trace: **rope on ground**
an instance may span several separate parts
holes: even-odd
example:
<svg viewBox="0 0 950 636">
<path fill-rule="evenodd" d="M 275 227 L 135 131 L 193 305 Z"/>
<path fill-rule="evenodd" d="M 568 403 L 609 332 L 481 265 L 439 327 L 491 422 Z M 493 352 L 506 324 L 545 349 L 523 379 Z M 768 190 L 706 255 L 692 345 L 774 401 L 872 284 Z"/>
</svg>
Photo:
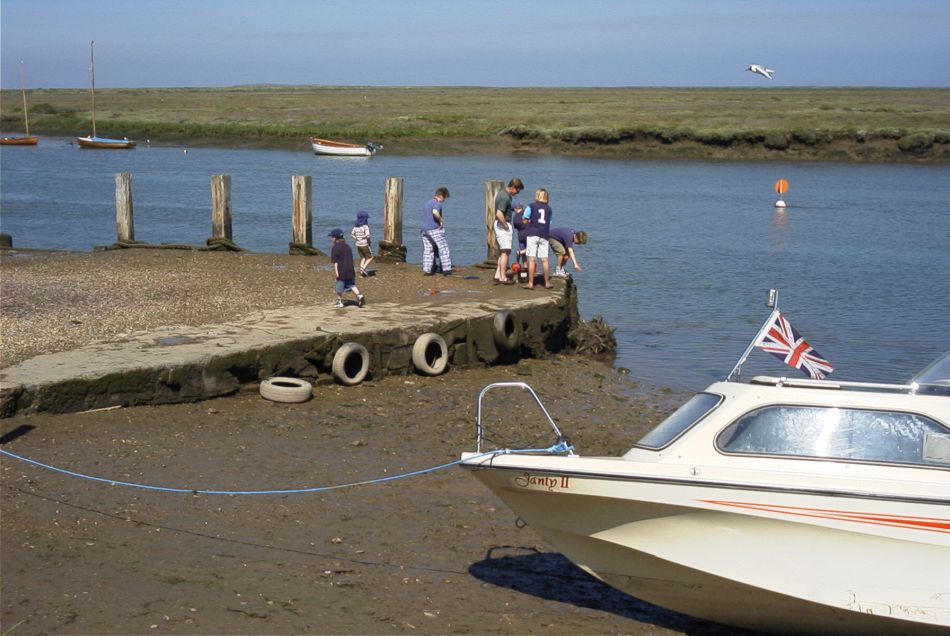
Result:
<svg viewBox="0 0 950 636">
<path fill-rule="evenodd" d="M 305 243 L 301 243 L 289 242 L 289 254 L 292 255 L 319 256 L 325 256 L 324 252 Z"/>
<path fill-rule="evenodd" d="M 38 467 L 69 476 L 105 484 L 154 491 L 170 493 L 216 495 L 280 495 L 324 492 L 360 486 L 378 484 L 430 473 L 464 463 L 486 459 L 499 455 L 517 453 L 545 453 L 550 454 L 571 452 L 573 448 L 563 440 L 547 448 L 523 449 L 516 450 L 504 449 L 486 452 L 464 460 L 459 460 L 431 467 L 385 477 L 337 485 L 292 489 L 239 491 L 168 487 L 129 482 L 93 476 L 64 469 L 47 464 L 0 449 L 0 454 Z"/>
<path fill-rule="evenodd" d="M 378 243 L 378 250 L 377 257 L 380 262 L 393 262 L 406 263 L 407 248 L 403 245 L 381 239 Z"/>
<path fill-rule="evenodd" d="M 169 243 L 156 244 L 135 240 L 130 241 L 126 240 L 120 240 L 110 245 L 96 247 L 94 251 L 104 251 L 139 248 L 143 249 L 170 250 L 213 251 L 220 251 L 224 250 L 231 251 L 244 252 L 248 250 L 237 245 L 231 240 L 226 238 L 217 238 L 213 237 L 207 239 L 205 246 L 198 245 Z"/>
<path fill-rule="evenodd" d="M 222 250 L 242 252 L 247 251 L 245 248 L 242 248 L 235 243 L 230 238 L 220 237 L 211 237 L 206 240 L 207 250 Z"/>
</svg>

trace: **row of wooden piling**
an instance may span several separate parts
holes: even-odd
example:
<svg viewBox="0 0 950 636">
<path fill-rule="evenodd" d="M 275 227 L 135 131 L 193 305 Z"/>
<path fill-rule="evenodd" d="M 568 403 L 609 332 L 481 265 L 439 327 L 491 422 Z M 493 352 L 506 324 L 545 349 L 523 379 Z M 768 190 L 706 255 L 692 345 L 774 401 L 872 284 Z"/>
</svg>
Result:
<svg viewBox="0 0 950 636">
<path fill-rule="evenodd" d="M 383 228 L 382 240 L 377 241 L 377 257 L 382 260 L 406 262 L 406 248 L 403 244 L 403 177 L 388 177 L 384 187 Z M 290 254 L 322 254 L 313 244 L 312 193 L 312 177 L 300 175 L 291 177 L 291 191 L 292 197 Z M 231 175 L 220 174 L 211 176 L 211 236 L 207 242 L 222 241 L 233 244 L 231 202 Z M 136 244 L 134 227 L 131 172 L 115 174 L 116 226 L 118 244 Z M 503 187 L 503 181 L 485 181 L 485 221 L 487 254 L 486 261 L 494 261 L 498 256 L 498 249 L 494 237 L 493 227 L 495 218 L 494 201 L 496 195 Z"/>
</svg>

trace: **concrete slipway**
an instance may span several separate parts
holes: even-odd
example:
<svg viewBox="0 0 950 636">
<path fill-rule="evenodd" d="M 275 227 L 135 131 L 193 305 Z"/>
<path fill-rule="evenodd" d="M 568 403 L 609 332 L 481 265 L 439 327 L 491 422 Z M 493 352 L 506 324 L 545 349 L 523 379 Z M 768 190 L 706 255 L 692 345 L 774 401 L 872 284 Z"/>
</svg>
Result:
<svg viewBox="0 0 950 636">
<path fill-rule="evenodd" d="M 192 401 L 235 393 L 242 385 L 260 382 L 272 376 L 291 376 L 315 382 L 331 382 L 334 356 L 344 343 L 355 342 L 367 347 L 370 377 L 413 373 L 412 346 L 423 333 L 438 333 L 446 341 L 449 367 L 498 364 L 565 348 L 568 331 L 578 319 L 576 289 L 570 281 L 557 281 L 554 290 L 489 296 L 458 301 L 448 297 L 420 298 L 419 302 L 370 304 L 365 307 L 299 306 L 260 312 L 249 319 L 201 327 L 174 327 L 130 335 L 64 352 L 40 355 L 0 371 L 0 416 L 42 411 L 71 412 L 105 407 Z"/>
</svg>

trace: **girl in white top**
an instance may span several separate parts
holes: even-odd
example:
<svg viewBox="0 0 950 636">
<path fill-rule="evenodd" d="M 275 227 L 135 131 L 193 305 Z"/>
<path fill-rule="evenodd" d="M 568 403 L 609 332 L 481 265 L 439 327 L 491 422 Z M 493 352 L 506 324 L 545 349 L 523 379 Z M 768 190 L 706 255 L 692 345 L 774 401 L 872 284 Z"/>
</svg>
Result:
<svg viewBox="0 0 950 636">
<path fill-rule="evenodd" d="M 371 249 L 371 238 L 370 229 L 368 224 L 369 214 L 361 210 L 357 215 L 351 234 L 361 258 L 359 268 L 360 275 L 364 277 L 369 275 L 367 269 L 374 258 Z"/>
</svg>

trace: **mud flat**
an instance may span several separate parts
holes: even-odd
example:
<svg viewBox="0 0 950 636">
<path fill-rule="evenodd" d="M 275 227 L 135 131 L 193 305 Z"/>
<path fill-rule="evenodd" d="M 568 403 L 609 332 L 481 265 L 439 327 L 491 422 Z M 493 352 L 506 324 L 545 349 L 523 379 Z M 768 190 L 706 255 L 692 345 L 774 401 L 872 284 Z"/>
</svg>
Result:
<svg viewBox="0 0 950 636">
<path fill-rule="evenodd" d="M 458 466 L 380 484 L 317 493 L 243 496 L 178 494 L 113 486 L 61 474 L 4 457 L 2 463 L 2 620 L 5 633 L 140 634 L 381 634 L 436 633 L 559 634 L 733 634 L 733 630 L 659 609 L 597 583 L 554 552 L 528 528 L 518 528 L 513 514 Z M 562 355 L 464 371 L 454 369 L 440 377 L 394 376 L 352 387 L 318 385 L 313 400 L 299 404 L 269 403 L 252 390 L 201 403 L 124 408 L 78 414 L 18 416 L 0 421 L 5 450 L 79 473 L 167 487 L 231 490 L 304 488 L 361 481 L 452 462 L 474 446 L 474 411 L 477 392 L 489 382 L 517 380 L 532 384 L 581 454 L 621 453 L 684 397 L 635 382 L 597 361 Z M 548 440 L 538 412 L 515 390 L 485 406 L 492 438 L 516 446 Z"/>
</svg>

